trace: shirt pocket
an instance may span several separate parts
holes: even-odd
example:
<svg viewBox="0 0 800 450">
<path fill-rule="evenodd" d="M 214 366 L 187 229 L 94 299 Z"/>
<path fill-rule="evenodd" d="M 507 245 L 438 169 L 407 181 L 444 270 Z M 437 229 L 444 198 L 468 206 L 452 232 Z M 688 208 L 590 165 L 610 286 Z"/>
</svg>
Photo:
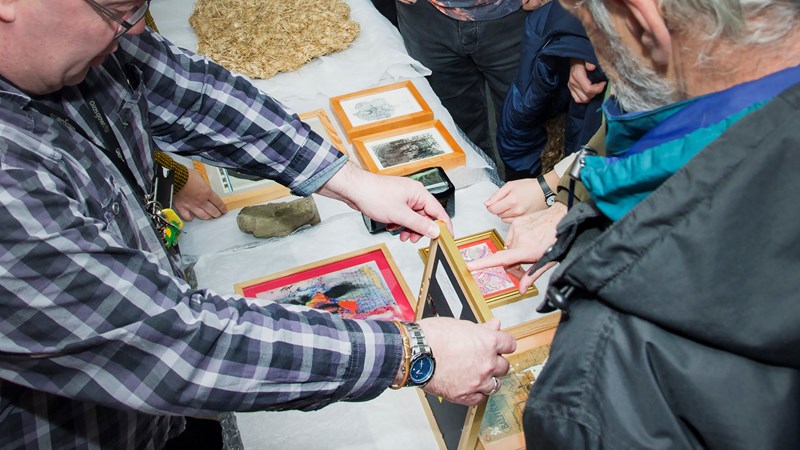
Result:
<svg viewBox="0 0 800 450">
<path fill-rule="evenodd" d="M 141 236 L 136 225 L 137 221 L 148 222 L 150 219 L 142 212 L 137 212 L 138 205 L 133 205 L 129 202 L 128 197 L 115 180 L 113 175 L 109 175 L 108 182 L 99 187 L 99 197 L 101 205 L 101 213 L 109 233 L 126 245 L 135 248 L 141 248 Z"/>
</svg>

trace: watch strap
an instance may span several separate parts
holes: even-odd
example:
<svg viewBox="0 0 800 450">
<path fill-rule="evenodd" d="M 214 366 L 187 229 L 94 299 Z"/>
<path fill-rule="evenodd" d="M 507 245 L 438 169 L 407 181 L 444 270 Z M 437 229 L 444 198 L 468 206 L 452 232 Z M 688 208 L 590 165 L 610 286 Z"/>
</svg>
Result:
<svg viewBox="0 0 800 450">
<path fill-rule="evenodd" d="M 545 202 L 549 207 L 554 201 L 555 197 L 555 193 L 551 189 L 547 183 L 543 175 L 538 175 L 537 180 L 542 190 L 544 197 Z"/>
<path fill-rule="evenodd" d="M 413 322 L 404 323 L 409 336 L 411 348 L 411 358 L 417 355 L 425 353 L 431 354 L 431 350 L 423 333 L 419 325 Z"/>
<path fill-rule="evenodd" d="M 414 322 L 399 322 L 400 325 L 404 327 L 409 339 L 410 347 L 410 356 L 408 366 L 407 374 L 404 375 L 403 386 L 416 387 L 422 387 L 429 381 L 432 376 L 435 365 L 431 347 L 429 346 L 426 338 L 420 326 Z M 410 375 L 417 361 L 423 360 L 426 359 L 432 364 L 432 370 L 427 378 L 421 381 L 415 381 Z"/>
</svg>

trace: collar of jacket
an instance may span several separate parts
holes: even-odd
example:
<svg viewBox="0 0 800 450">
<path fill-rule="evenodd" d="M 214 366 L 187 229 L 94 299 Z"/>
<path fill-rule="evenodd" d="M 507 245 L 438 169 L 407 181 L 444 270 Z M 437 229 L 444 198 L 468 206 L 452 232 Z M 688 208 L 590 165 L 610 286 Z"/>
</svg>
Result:
<svg viewBox="0 0 800 450">
<path fill-rule="evenodd" d="M 562 301 L 545 306 L 560 308 L 582 300 L 599 301 L 614 310 L 646 320 L 684 338 L 763 363 L 800 369 L 800 312 L 795 295 L 800 289 L 800 258 L 800 236 L 795 225 L 800 222 L 800 209 L 791 206 L 800 195 L 800 179 L 793 168 L 800 166 L 800 129 L 794 124 L 800 111 L 800 82 L 727 130 L 620 220 L 612 222 L 591 211 L 592 200 L 574 207 L 559 225 L 558 238 L 552 254 L 566 253 L 550 279 L 551 298 Z"/>
<path fill-rule="evenodd" d="M 607 157 L 585 157 L 585 166 L 581 171 L 581 179 L 600 210 L 612 220 L 618 220 L 646 197 L 694 156 L 742 118 L 758 109 L 781 92 L 800 81 L 800 66 L 796 66 L 753 81 L 737 85 L 722 91 L 669 105 L 652 111 L 636 113 L 623 113 L 614 100 L 605 101 L 604 108 L 608 125 L 606 145 Z"/>
</svg>

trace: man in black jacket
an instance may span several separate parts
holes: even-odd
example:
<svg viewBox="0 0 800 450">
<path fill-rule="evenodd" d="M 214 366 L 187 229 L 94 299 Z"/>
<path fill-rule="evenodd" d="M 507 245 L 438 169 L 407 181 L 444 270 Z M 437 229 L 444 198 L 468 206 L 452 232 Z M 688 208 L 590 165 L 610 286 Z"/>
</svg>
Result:
<svg viewBox="0 0 800 450">
<path fill-rule="evenodd" d="M 614 99 L 603 106 L 608 119 L 605 157 L 586 157 L 579 175 L 592 198 L 572 208 L 559 226 L 557 242 L 539 264 L 561 261 L 548 287 L 542 310 L 563 309 L 568 317 L 559 326 L 547 364 L 532 389 L 524 415 L 527 448 L 721 448 L 800 448 L 800 236 L 800 211 L 790 200 L 800 196 L 800 126 L 800 2 L 793 0 L 614 0 L 561 1 L 583 23 L 610 82 Z"/>
</svg>

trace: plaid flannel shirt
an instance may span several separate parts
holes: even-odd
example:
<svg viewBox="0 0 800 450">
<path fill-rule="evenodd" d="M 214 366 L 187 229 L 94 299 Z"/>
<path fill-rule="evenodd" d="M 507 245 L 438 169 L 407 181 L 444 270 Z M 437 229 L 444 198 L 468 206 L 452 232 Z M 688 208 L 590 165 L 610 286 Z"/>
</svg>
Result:
<svg viewBox="0 0 800 450">
<path fill-rule="evenodd" d="M 261 306 L 247 299 L 190 288 L 175 272 L 135 191 L 99 148 L 70 127 L 32 108 L 32 98 L 0 79 L 0 259 L 0 448 L 157 448 L 184 428 L 183 415 L 207 416 L 227 411 L 318 409 L 336 400 L 367 400 L 387 388 L 401 361 L 402 348 L 397 328 L 389 322 L 344 320 L 332 314 L 272 304 Z M 347 159 L 276 102 L 254 88 L 250 82 L 193 53 L 178 48 L 149 30 L 139 36 L 123 36 L 113 58 L 92 69 L 84 83 L 105 115 L 142 190 L 151 191 L 153 163 L 151 134 L 160 149 L 198 158 L 282 182 L 301 195 L 315 191 L 343 165 Z M 63 111 L 98 144 L 99 126 L 79 88 L 69 87 L 37 100 Z"/>
</svg>

